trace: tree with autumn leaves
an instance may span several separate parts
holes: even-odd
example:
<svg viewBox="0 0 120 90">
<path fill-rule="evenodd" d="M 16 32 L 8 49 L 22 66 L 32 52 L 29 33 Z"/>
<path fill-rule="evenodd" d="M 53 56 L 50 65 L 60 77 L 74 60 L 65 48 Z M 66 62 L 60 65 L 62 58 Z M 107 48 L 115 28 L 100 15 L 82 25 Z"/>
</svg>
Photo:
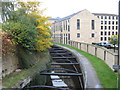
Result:
<svg viewBox="0 0 120 90">
<path fill-rule="evenodd" d="M 19 47 L 21 47 L 28 50 L 34 50 L 43 51 L 50 47 L 52 45 L 51 41 L 52 41 L 51 37 L 50 24 L 48 23 L 46 23 L 49 17 L 46 17 L 42 15 L 43 10 L 39 10 L 40 2 L 36 1 L 32 2 L 26 2 L 16 1 L 15 5 L 14 5 L 17 10 L 11 10 L 6 13 L 10 14 L 6 16 L 10 16 L 5 20 L 4 19 L 3 27 L 3 31 L 8 34 L 9 38 L 10 37 L 12 41 L 13 42 Z"/>
</svg>

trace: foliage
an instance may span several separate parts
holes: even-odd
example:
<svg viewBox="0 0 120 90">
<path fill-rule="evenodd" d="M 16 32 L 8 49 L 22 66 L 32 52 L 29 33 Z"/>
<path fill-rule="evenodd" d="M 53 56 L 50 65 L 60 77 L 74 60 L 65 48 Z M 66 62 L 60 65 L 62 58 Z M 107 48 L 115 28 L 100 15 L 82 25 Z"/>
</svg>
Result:
<svg viewBox="0 0 120 90">
<path fill-rule="evenodd" d="M 15 50 L 15 45 L 10 38 L 5 32 L 1 32 L 2 34 L 2 51 L 3 55 L 8 54 L 11 52 L 14 52 Z"/>
<path fill-rule="evenodd" d="M 17 46 L 30 50 L 37 50 L 35 49 L 42 51 L 47 49 L 48 47 L 49 49 L 51 44 L 52 46 L 51 40 L 51 36 L 50 31 L 49 24 L 46 23 L 46 22 L 48 19 L 49 18 L 41 15 L 39 14 L 43 11 L 40 12 L 38 8 L 40 4 L 41 3 L 36 1 L 32 2 L 22 2 L 18 1 L 17 4 L 18 6 L 16 11 L 14 10 L 8 10 L 9 16 L 9 17 L 3 25 L 3 30 L 8 33 L 9 37 L 11 37 L 13 40 L 15 44 L 16 42 Z M 6 8 L 5 9 L 9 9 L 7 8 Z M 7 5 L 6 3 L 5 5 Z"/>
<path fill-rule="evenodd" d="M 118 36 L 117 35 L 113 35 L 113 37 L 112 35 L 109 42 L 112 44 L 118 44 Z"/>
<path fill-rule="evenodd" d="M 49 29 L 50 24 L 48 23 L 44 24 L 47 20 L 49 18 L 45 17 L 40 18 L 42 17 L 38 18 L 37 21 L 39 23 L 37 27 L 38 32 L 39 32 L 37 44 L 38 46 L 37 45 L 37 50 L 41 50 L 42 51 L 46 49 L 47 48 L 51 48 L 49 47 L 53 44 L 49 41 L 53 40 L 51 38 L 51 33 Z"/>
<path fill-rule="evenodd" d="M 37 36 L 36 38 L 37 33 L 36 28 L 34 24 L 36 21 L 34 21 L 34 17 L 30 16 L 32 17 L 29 17 L 25 16 L 24 11 L 25 10 L 23 10 L 19 9 L 21 10 L 11 12 L 10 18 L 11 19 L 7 20 L 7 22 L 3 24 L 3 30 L 8 33 L 8 34 L 19 47 L 21 47 L 31 50 L 35 50 L 36 42 Z"/>
<path fill-rule="evenodd" d="M 50 48 L 51 44 L 52 46 L 51 39 L 52 41 L 51 36 L 50 27 L 49 29 L 50 24 L 48 23 L 46 23 L 49 17 L 47 17 L 40 15 L 45 10 L 41 10 L 41 12 L 38 7 L 39 7 L 40 3 L 40 2 L 35 1 L 33 2 L 18 2 L 20 6 L 21 7 L 26 9 L 26 14 L 27 12 L 28 16 L 32 15 L 36 18 L 37 26 L 36 26 L 38 34 L 37 43 L 36 41 L 37 45 L 36 49 L 42 51 L 47 50 L 45 49 Z"/>
</svg>

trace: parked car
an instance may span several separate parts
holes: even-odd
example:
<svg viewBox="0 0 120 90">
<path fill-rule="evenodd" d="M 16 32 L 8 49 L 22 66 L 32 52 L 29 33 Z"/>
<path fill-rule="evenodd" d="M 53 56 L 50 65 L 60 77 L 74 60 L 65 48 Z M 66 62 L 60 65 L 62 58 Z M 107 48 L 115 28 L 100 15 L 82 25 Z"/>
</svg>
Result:
<svg viewBox="0 0 120 90">
<path fill-rule="evenodd" d="M 94 45 L 102 46 L 101 43 L 91 43 Z"/>
<path fill-rule="evenodd" d="M 102 46 L 107 48 L 108 49 L 112 48 L 113 45 L 107 42 L 102 42 L 101 44 Z"/>
</svg>

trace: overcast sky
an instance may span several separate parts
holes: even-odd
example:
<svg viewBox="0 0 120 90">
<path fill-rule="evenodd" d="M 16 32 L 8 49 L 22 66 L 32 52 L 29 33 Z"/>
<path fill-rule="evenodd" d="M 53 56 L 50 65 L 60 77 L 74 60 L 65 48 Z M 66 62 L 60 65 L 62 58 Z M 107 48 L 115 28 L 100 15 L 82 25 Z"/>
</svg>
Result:
<svg viewBox="0 0 120 90">
<path fill-rule="evenodd" d="M 92 13 L 107 13 L 114 14 L 118 14 L 118 1 L 120 0 L 40 0 L 38 1 L 42 2 L 42 7 L 47 8 L 47 9 L 44 13 L 45 15 L 53 17 L 64 17 L 79 11 L 85 9 L 89 10 Z"/>
</svg>

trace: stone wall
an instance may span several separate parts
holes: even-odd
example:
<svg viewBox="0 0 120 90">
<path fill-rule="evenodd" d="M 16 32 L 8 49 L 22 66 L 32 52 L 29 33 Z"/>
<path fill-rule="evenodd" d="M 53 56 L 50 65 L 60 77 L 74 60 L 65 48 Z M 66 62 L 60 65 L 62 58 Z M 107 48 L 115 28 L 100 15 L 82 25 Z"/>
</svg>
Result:
<svg viewBox="0 0 120 90">
<path fill-rule="evenodd" d="M 2 75 L 3 77 L 9 74 L 17 69 L 19 65 L 18 64 L 18 56 L 17 58 L 16 53 L 8 53 L 10 54 L 3 55 L 2 58 Z"/>
<path fill-rule="evenodd" d="M 113 65 L 117 65 L 118 55 L 118 54 L 111 51 L 108 50 L 110 49 L 106 49 L 106 48 L 94 45 L 84 43 L 73 41 L 69 41 L 69 45 L 77 48 L 89 53 L 95 56 L 96 56 L 104 61 L 105 61 L 106 64 L 112 69 L 113 69 Z"/>
</svg>

